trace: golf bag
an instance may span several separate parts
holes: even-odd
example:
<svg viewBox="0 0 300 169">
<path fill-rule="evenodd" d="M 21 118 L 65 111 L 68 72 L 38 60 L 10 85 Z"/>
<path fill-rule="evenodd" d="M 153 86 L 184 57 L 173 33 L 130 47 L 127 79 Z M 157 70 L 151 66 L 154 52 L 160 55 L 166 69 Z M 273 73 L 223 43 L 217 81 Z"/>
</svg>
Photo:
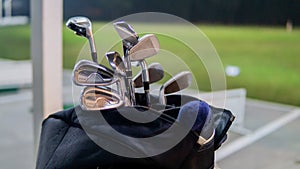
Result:
<svg viewBox="0 0 300 169">
<path fill-rule="evenodd" d="M 159 112 L 160 105 L 157 105 L 155 109 L 150 110 L 142 106 L 128 107 L 124 106 L 117 109 L 112 109 L 97 111 L 84 111 L 78 106 L 53 114 L 43 121 L 36 169 L 123 169 L 127 168 L 150 169 L 210 169 L 214 168 L 214 153 L 226 139 L 226 134 L 234 119 L 234 117 L 230 111 L 210 106 L 210 111 L 213 116 L 214 138 L 204 145 L 197 144 L 198 136 L 195 132 L 191 131 L 177 144 L 167 151 L 157 155 L 141 158 L 133 158 L 120 156 L 110 152 L 97 145 L 91 138 L 91 136 L 98 139 L 108 145 L 116 147 L 125 152 L 145 152 L 148 147 L 144 147 L 140 142 L 129 143 L 129 140 L 118 140 L 118 138 L 114 138 L 109 134 L 114 130 L 132 137 L 145 138 L 154 136 L 166 130 L 175 123 L 179 112 L 183 105 L 192 101 L 200 101 L 197 99 L 189 96 L 181 95 L 170 95 L 166 98 L 168 107 Z M 148 123 L 137 123 L 124 118 L 120 112 L 122 111 L 131 113 L 147 111 L 147 115 L 151 116 L 159 114 L 159 117 Z M 99 114 L 102 115 L 110 126 L 98 123 Z M 137 94 L 137 100 L 141 102 L 145 100 L 144 96 Z M 89 130 L 82 126 L 88 124 Z M 169 136 L 168 135 L 163 139 L 170 139 Z M 154 100 L 157 98 L 150 98 Z"/>
</svg>

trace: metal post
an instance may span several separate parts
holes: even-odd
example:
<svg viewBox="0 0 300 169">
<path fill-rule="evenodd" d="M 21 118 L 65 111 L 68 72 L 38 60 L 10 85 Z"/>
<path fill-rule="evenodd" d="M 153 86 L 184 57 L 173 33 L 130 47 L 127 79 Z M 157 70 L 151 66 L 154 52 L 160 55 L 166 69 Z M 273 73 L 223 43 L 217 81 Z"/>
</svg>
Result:
<svg viewBox="0 0 300 169">
<path fill-rule="evenodd" d="M 11 18 L 12 14 L 12 0 L 4 0 L 4 4 L 5 16 L 7 18 Z"/>
<path fill-rule="evenodd" d="M 33 68 L 33 102 L 34 124 L 34 141 L 36 152 L 39 141 L 42 120 L 50 114 L 62 109 L 62 38 L 62 0 L 31 0 L 31 57 Z"/>
<path fill-rule="evenodd" d="M 3 7 L 2 2 L 3 4 L 2 0 L 0 0 L 0 23 L 1 23 L 3 16 Z"/>
</svg>

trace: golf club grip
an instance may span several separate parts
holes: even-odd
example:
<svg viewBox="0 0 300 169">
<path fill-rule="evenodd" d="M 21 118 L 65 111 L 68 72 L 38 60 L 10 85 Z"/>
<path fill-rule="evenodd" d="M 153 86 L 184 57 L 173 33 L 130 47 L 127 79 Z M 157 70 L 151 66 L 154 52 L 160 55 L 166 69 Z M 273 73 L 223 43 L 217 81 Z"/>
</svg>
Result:
<svg viewBox="0 0 300 169">
<path fill-rule="evenodd" d="M 149 82 L 143 82 L 144 89 L 145 91 L 149 91 L 150 87 L 150 86 Z"/>
<path fill-rule="evenodd" d="M 150 95 L 149 91 L 150 89 L 150 85 L 148 81 L 147 82 L 143 82 L 145 96 L 146 98 L 146 106 L 149 107 L 150 107 L 151 103 L 150 105 Z"/>
</svg>

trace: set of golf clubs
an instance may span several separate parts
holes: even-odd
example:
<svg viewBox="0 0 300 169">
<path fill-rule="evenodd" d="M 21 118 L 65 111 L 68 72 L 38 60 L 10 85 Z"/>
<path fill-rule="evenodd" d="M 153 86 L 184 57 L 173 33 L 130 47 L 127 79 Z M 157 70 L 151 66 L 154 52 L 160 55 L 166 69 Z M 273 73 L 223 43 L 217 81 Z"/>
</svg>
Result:
<svg viewBox="0 0 300 169">
<path fill-rule="evenodd" d="M 121 107 L 119 106 L 135 106 L 137 103 L 135 94 L 135 88 L 144 88 L 144 94 L 146 99 L 144 107 L 151 107 L 150 84 L 160 81 L 164 76 L 164 68 L 158 63 L 153 63 L 148 66 L 145 60 L 146 59 L 155 55 L 159 52 L 160 46 L 157 37 L 153 34 L 147 34 L 141 37 L 135 32 L 131 25 L 123 21 L 115 22 L 113 25 L 116 31 L 122 40 L 123 50 L 123 57 L 116 51 L 108 52 L 105 54 L 111 69 L 99 64 L 97 58 L 97 53 L 92 31 L 92 23 L 88 18 L 80 16 L 69 18 L 66 24 L 67 27 L 75 32 L 75 34 L 87 38 L 90 46 L 92 61 L 88 60 L 80 60 L 74 67 L 72 77 L 73 83 L 79 86 L 85 86 L 81 93 L 80 100 L 80 106 L 85 110 L 102 110 Z M 166 105 L 166 95 L 177 92 L 190 86 L 192 79 L 192 74 L 187 70 L 176 75 L 162 85 L 159 91 L 159 104 Z M 141 70 L 133 79 L 131 66 L 136 65 L 141 67 Z M 117 90 L 113 89 L 110 85 L 117 85 Z"/>
</svg>

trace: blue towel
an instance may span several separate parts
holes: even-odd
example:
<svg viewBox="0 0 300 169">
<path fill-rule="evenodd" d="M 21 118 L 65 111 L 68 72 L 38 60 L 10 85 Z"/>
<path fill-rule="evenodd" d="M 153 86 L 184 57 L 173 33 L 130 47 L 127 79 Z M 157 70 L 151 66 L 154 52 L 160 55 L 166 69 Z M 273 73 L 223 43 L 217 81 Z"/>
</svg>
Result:
<svg viewBox="0 0 300 169">
<path fill-rule="evenodd" d="M 182 106 L 179 112 L 177 120 L 180 123 L 186 127 L 190 127 L 192 131 L 196 132 L 196 133 L 200 134 L 207 120 L 209 120 L 211 117 L 210 109 L 209 105 L 205 102 L 201 101 L 191 101 Z"/>
</svg>

